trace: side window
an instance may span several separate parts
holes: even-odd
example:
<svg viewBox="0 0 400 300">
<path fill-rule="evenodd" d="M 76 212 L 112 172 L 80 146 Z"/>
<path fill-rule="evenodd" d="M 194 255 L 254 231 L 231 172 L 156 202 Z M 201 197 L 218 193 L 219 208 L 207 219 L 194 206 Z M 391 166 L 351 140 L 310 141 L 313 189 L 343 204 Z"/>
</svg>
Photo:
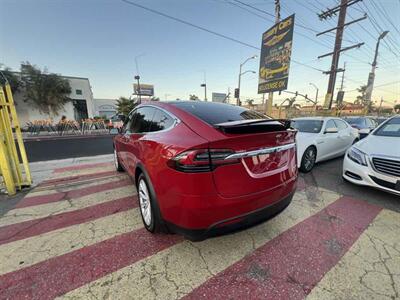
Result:
<svg viewBox="0 0 400 300">
<path fill-rule="evenodd" d="M 328 120 L 326 125 L 325 130 L 328 128 L 337 128 L 337 127 L 334 121 L 331 119 L 332 120 Z"/>
<path fill-rule="evenodd" d="M 374 120 L 367 118 L 366 120 L 367 122 L 367 126 L 370 127 L 375 127 L 376 126 Z"/>
<path fill-rule="evenodd" d="M 155 109 L 151 107 L 143 107 L 138 109 L 133 113 L 132 117 L 132 121 L 129 126 L 128 131 L 131 133 L 140 133 L 149 132 L 150 127 L 155 111 Z"/>
<path fill-rule="evenodd" d="M 174 119 L 170 117 L 170 116 L 159 109 L 155 109 L 156 112 L 155 113 L 153 119 L 151 123 L 150 129 L 149 131 L 153 132 L 162 130 L 167 129 L 173 125 L 174 123 Z"/>
<path fill-rule="evenodd" d="M 135 120 L 136 115 L 135 113 L 136 111 L 132 113 L 127 117 L 129 118 L 124 125 L 123 132 L 126 133 L 131 133 L 131 128 L 132 124 Z"/>
<path fill-rule="evenodd" d="M 335 122 L 337 126 L 339 131 L 346 129 L 348 127 L 346 123 L 341 120 L 335 119 L 334 122 Z"/>
</svg>

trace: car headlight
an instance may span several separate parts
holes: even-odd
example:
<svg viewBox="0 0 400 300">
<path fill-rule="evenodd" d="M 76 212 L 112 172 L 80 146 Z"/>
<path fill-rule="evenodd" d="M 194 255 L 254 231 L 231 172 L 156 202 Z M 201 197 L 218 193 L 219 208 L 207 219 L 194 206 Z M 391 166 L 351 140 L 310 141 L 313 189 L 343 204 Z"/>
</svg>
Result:
<svg viewBox="0 0 400 300">
<path fill-rule="evenodd" d="M 348 158 L 357 163 L 361 165 L 367 166 L 367 154 L 366 154 L 360 150 L 355 147 L 351 147 L 348 152 L 347 154 Z"/>
</svg>

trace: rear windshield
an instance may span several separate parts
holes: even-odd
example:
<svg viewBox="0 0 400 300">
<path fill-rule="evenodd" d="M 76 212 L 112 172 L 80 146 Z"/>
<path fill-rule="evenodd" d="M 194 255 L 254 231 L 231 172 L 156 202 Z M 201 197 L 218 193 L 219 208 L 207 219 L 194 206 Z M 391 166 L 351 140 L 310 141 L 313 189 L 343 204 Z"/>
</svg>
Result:
<svg viewBox="0 0 400 300">
<path fill-rule="evenodd" d="M 346 118 L 345 121 L 347 121 L 349 124 L 354 125 L 364 125 L 364 119 L 362 118 Z"/>
<path fill-rule="evenodd" d="M 185 111 L 199 118 L 207 123 L 211 125 L 228 122 L 235 121 L 250 119 L 270 119 L 270 118 L 260 113 L 239 106 L 235 106 L 227 104 L 207 102 L 194 101 L 192 102 L 176 102 L 172 103 L 172 104 Z"/>
<path fill-rule="evenodd" d="M 400 118 L 394 118 L 381 125 L 374 133 L 374 135 L 381 136 L 400 137 Z"/>
<path fill-rule="evenodd" d="M 313 133 L 319 133 L 321 130 L 323 123 L 323 121 L 321 120 L 292 120 L 291 123 L 291 127 L 292 127 L 296 129 L 300 132 Z"/>
</svg>

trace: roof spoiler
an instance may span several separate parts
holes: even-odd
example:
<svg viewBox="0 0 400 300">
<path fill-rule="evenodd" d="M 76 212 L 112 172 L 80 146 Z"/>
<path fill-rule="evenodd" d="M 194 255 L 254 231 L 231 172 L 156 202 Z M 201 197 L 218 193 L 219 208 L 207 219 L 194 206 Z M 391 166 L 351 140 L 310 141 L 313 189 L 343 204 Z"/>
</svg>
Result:
<svg viewBox="0 0 400 300">
<path fill-rule="evenodd" d="M 213 125 L 215 128 L 220 130 L 226 133 L 252 133 L 265 132 L 282 131 L 287 130 L 291 128 L 291 121 L 287 119 L 253 119 L 251 120 L 244 120 L 228 122 L 221 123 Z"/>
</svg>

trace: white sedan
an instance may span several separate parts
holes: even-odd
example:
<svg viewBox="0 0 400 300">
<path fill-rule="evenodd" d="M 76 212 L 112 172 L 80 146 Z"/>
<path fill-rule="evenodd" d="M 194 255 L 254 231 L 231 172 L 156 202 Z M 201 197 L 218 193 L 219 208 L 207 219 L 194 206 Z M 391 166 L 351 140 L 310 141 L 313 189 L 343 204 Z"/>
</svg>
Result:
<svg viewBox="0 0 400 300">
<path fill-rule="evenodd" d="M 355 184 L 369 186 L 399 195 L 400 195 L 400 115 L 387 120 L 383 123 L 364 139 L 357 143 L 348 150 L 343 162 L 343 178 Z"/>
<path fill-rule="evenodd" d="M 315 163 L 344 155 L 347 149 L 359 140 L 359 135 L 357 130 L 353 128 L 347 123 L 340 118 L 330 117 L 307 117 L 303 118 L 296 118 L 292 120 L 291 126 L 299 131 L 298 132 L 296 137 L 297 149 L 297 160 L 300 171 L 305 172 L 311 171 L 315 164 Z"/>
</svg>

